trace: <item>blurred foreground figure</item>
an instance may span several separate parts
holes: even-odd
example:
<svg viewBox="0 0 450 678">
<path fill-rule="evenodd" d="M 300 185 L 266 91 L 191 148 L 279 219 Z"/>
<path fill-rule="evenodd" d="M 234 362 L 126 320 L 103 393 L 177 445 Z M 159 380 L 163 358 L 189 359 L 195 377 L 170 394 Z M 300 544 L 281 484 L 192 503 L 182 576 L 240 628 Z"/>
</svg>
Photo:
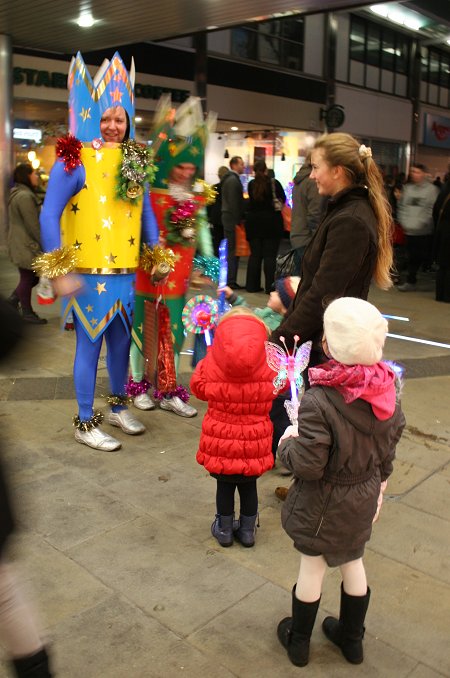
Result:
<svg viewBox="0 0 450 678">
<path fill-rule="evenodd" d="M 0 456 L 0 640 L 10 659 L 14 674 L 20 678 L 51 678 L 48 656 L 38 632 L 32 613 L 27 602 L 23 598 L 16 580 L 12 565 L 6 560 L 5 551 L 7 541 L 14 529 L 14 521 L 10 498 Z M 0 299 L 0 360 L 4 358 L 16 345 L 22 333 L 22 321 L 16 310 L 4 299 Z"/>
</svg>

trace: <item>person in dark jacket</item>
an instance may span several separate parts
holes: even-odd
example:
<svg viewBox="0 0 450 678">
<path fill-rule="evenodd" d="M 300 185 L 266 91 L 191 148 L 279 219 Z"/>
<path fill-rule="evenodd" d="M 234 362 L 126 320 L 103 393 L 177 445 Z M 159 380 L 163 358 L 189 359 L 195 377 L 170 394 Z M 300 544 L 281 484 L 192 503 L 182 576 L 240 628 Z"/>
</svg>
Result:
<svg viewBox="0 0 450 678">
<path fill-rule="evenodd" d="M 433 258 L 438 267 L 436 274 L 436 300 L 443 302 L 450 303 L 450 180 L 447 180 L 435 203 L 433 210 L 433 218 L 435 226 L 433 249 Z"/>
<path fill-rule="evenodd" d="M 326 208 L 326 198 L 320 195 L 317 189 L 316 183 L 310 176 L 312 170 L 311 163 L 311 154 L 308 154 L 303 165 L 294 177 L 294 185 L 292 193 L 292 207 L 290 241 L 292 247 L 295 251 L 296 274 L 300 275 L 301 263 L 304 253 L 316 230 L 322 218 Z"/>
<path fill-rule="evenodd" d="M 222 204 L 221 211 L 224 236 L 227 240 L 228 270 L 228 285 L 233 289 L 241 289 L 242 287 L 237 282 L 237 276 L 239 259 L 236 255 L 236 226 L 241 223 L 243 217 L 244 207 L 243 187 L 239 176 L 244 173 L 245 167 L 242 157 L 235 156 L 230 159 L 230 170 L 221 178 L 221 196 Z"/>
<path fill-rule="evenodd" d="M 225 166 L 221 166 L 218 170 L 219 183 L 213 185 L 216 192 L 216 198 L 214 203 L 207 206 L 207 214 L 209 223 L 212 225 L 212 236 L 215 257 L 219 257 L 219 249 L 220 243 L 224 237 L 224 231 L 222 221 L 222 213 L 221 180 L 228 172 L 228 168 Z"/>
<path fill-rule="evenodd" d="M 358 664 L 363 661 L 362 637 L 370 595 L 362 558 L 366 542 L 370 539 L 373 523 L 379 511 L 379 501 L 382 489 L 392 471 L 396 445 L 400 438 L 405 422 L 398 399 L 395 373 L 388 363 L 380 362 L 387 331 L 387 322 L 372 304 L 357 298 L 343 297 L 331 303 L 324 314 L 324 350 L 330 358 L 327 363 L 309 370 L 310 389 L 305 392 L 300 405 L 298 427 L 290 426 L 283 435 L 278 450 L 282 462 L 293 472 L 295 479 L 282 510 L 282 525 L 301 554 L 300 570 L 297 583 L 292 592 L 292 616 L 282 620 L 278 627 L 279 640 L 287 650 L 290 659 L 297 667 L 308 664 L 310 638 L 320 602 L 322 583 L 327 567 L 340 567 L 342 578 L 340 620 L 328 616 L 321 625 L 327 638 L 339 647 L 348 662 Z"/>
<path fill-rule="evenodd" d="M 271 447 L 273 429 L 269 414 L 273 398 L 273 373 L 267 364 L 264 343 L 268 336 L 268 329 L 262 320 L 248 309 L 241 306 L 232 309 L 222 317 L 215 332 L 214 343 L 207 351 L 206 357 L 198 364 L 190 382 L 191 389 L 196 398 L 208 401 L 208 408 L 203 420 L 197 460 L 217 481 L 216 503 L 217 513 L 211 528 L 212 534 L 223 547 L 232 546 L 235 536 L 246 548 L 254 545 L 258 509 L 257 478 L 273 466 L 273 458 Z M 238 521 L 234 521 L 234 496 L 237 487 L 240 498 L 240 516 Z"/>
<path fill-rule="evenodd" d="M 254 165 L 255 178 L 248 185 L 249 198 L 246 211 L 245 220 L 246 237 L 249 243 L 251 253 L 248 260 L 246 280 L 246 288 L 248 292 L 261 292 L 261 266 L 263 263 L 265 283 L 264 288 L 266 294 L 270 294 L 274 281 L 277 255 L 284 228 L 281 210 L 286 200 L 285 193 L 279 181 L 269 177 L 266 163 L 262 160 L 257 160 Z"/>
<path fill-rule="evenodd" d="M 51 678 L 48 655 L 40 637 L 32 614 L 20 591 L 12 565 L 8 562 L 6 547 L 15 527 L 14 513 L 6 475 L 0 455 L 0 640 L 10 658 L 15 675 L 19 678 Z M 0 298 L 0 359 L 4 359 L 17 345 L 22 335 L 22 321 L 17 311 L 4 299 Z"/>
<path fill-rule="evenodd" d="M 372 157 L 371 149 L 359 144 L 352 136 L 342 133 L 333 133 L 319 137 L 312 152 L 312 166 L 311 179 L 315 179 L 320 196 L 329 196 L 326 213 L 304 254 L 300 276 L 301 280 L 295 299 L 279 328 L 272 333 L 271 340 L 277 342 L 280 336 L 284 336 L 289 347 L 293 347 L 295 335 L 299 335 L 302 343 L 312 339 L 311 365 L 321 363 L 324 358 L 321 348 L 323 311 L 328 303 L 341 296 L 351 296 L 367 299 L 372 278 L 381 289 L 388 289 L 392 284 L 390 273 L 393 259 L 391 235 L 392 223 L 390 208 L 384 192 L 382 176 Z"/>
<path fill-rule="evenodd" d="M 38 284 L 39 280 L 32 267 L 33 261 L 42 250 L 40 238 L 39 209 L 39 200 L 36 194 L 39 179 L 37 174 L 31 165 L 27 163 L 22 163 L 17 166 L 14 172 L 14 185 L 9 196 L 9 228 L 7 236 L 8 251 L 10 259 L 18 267 L 20 278 L 19 283 L 9 298 L 9 302 L 16 308 L 20 307 L 24 320 L 33 324 L 46 324 L 47 320 L 38 316 L 32 309 L 31 300 L 32 289 Z"/>
</svg>

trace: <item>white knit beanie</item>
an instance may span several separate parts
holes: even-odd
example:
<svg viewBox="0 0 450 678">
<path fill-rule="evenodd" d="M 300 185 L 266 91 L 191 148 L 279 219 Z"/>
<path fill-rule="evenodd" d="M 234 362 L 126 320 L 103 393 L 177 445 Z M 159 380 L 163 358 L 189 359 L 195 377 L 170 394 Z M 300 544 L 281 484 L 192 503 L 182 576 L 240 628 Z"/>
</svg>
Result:
<svg viewBox="0 0 450 678">
<path fill-rule="evenodd" d="M 332 302 L 327 308 L 324 314 L 324 332 L 330 354 L 336 361 L 348 365 L 372 365 L 380 361 L 388 329 L 388 324 L 376 307 L 366 301 L 351 297 L 343 297 Z"/>
</svg>

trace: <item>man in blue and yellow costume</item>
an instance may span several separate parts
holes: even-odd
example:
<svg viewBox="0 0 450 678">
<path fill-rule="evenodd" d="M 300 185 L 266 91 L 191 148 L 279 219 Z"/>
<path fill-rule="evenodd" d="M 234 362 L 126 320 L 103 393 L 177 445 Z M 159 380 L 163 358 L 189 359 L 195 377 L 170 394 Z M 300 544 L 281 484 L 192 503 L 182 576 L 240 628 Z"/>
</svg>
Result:
<svg viewBox="0 0 450 678">
<path fill-rule="evenodd" d="M 111 389 L 107 401 L 112 407 L 106 421 L 130 435 L 141 433 L 146 429 L 128 410 L 125 391 L 133 317 L 135 272 L 139 262 L 141 240 L 151 247 L 158 242 L 158 227 L 150 204 L 148 187 L 154 171 L 149 150 L 132 141 L 134 114 L 134 66 L 129 75 L 118 53 L 109 61 L 104 62 L 93 80 L 90 75 L 79 52 L 71 63 L 68 80 L 70 134 L 58 141 L 56 150 L 58 159 L 52 169 L 41 215 L 42 240 L 44 253 L 36 262 L 36 270 L 52 279 L 55 290 L 62 298 L 63 321 L 72 311 L 76 333 L 76 350 L 74 366 L 74 381 L 79 410 L 74 419 L 76 441 L 99 450 L 110 451 L 120 448 L 121 443 L 98 427 L 104 416 L 93 408 L 98 361 L 104 335 L 107 347 L 107 366 Z"/>
</svg>

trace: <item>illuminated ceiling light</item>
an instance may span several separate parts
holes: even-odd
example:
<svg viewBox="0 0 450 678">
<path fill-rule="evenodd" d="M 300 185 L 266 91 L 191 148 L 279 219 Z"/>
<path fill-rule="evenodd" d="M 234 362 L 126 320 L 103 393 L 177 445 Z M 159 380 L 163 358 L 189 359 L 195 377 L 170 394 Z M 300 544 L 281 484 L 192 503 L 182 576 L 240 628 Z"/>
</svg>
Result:
<svg viewBox="0 0 450 678">
<path fill-rule="evenodd" d="M 404 10 L 403 7 L 386 5 L 382 4 L 383 5 L 373 5 L 369 8 L 373 13 L 406 28 L 417 31 L 426 23 L 426 19 L 421 15 L 415 12 Z"/>
<path fill-rule="evenodd" d="M 374 5 L 370 7 L 370 10 L 374 13 L 385 18 L 387 18 L 388 14 L 388 10 L 387 6 L 382 4 L 383 5 Z"/>
<path fill-rule="evenodd" d="M 33 169 L 35 170 L 39 168 L 40 164 L 40 160 L 36 158 L 32 160 L 31 164 Z"/>
<path fill-rule="evenodd" d="M 231 126 L 230 129 L 232 131 L 238 131 L 239 128 L 236 126 Z"/>
<path fill-rule="evenodd" d="M 449 38 L 446 40 L 447 44 L 449 44 L 450 46 L 450 38 Z"/>
<path fill-rule="evenodd" d="M 135 122 L 138 123 L 142 122 L 142 117 L 138 116 L 136 117 L 135 118 Z"/>
<path fill-rule="evenodd" d="M 29 161 L 31 162 L 36 159 L 36 152 L 34 151 L 29 151 L 27 156 Z"/>
<path fill-rule="evenodd" d="M 80 27 L 87 28 L 91 27 L 94 25 L 95 21 L 91 13 L 87 12 L 80 15 L 76 22 Z"/>
</svg>

